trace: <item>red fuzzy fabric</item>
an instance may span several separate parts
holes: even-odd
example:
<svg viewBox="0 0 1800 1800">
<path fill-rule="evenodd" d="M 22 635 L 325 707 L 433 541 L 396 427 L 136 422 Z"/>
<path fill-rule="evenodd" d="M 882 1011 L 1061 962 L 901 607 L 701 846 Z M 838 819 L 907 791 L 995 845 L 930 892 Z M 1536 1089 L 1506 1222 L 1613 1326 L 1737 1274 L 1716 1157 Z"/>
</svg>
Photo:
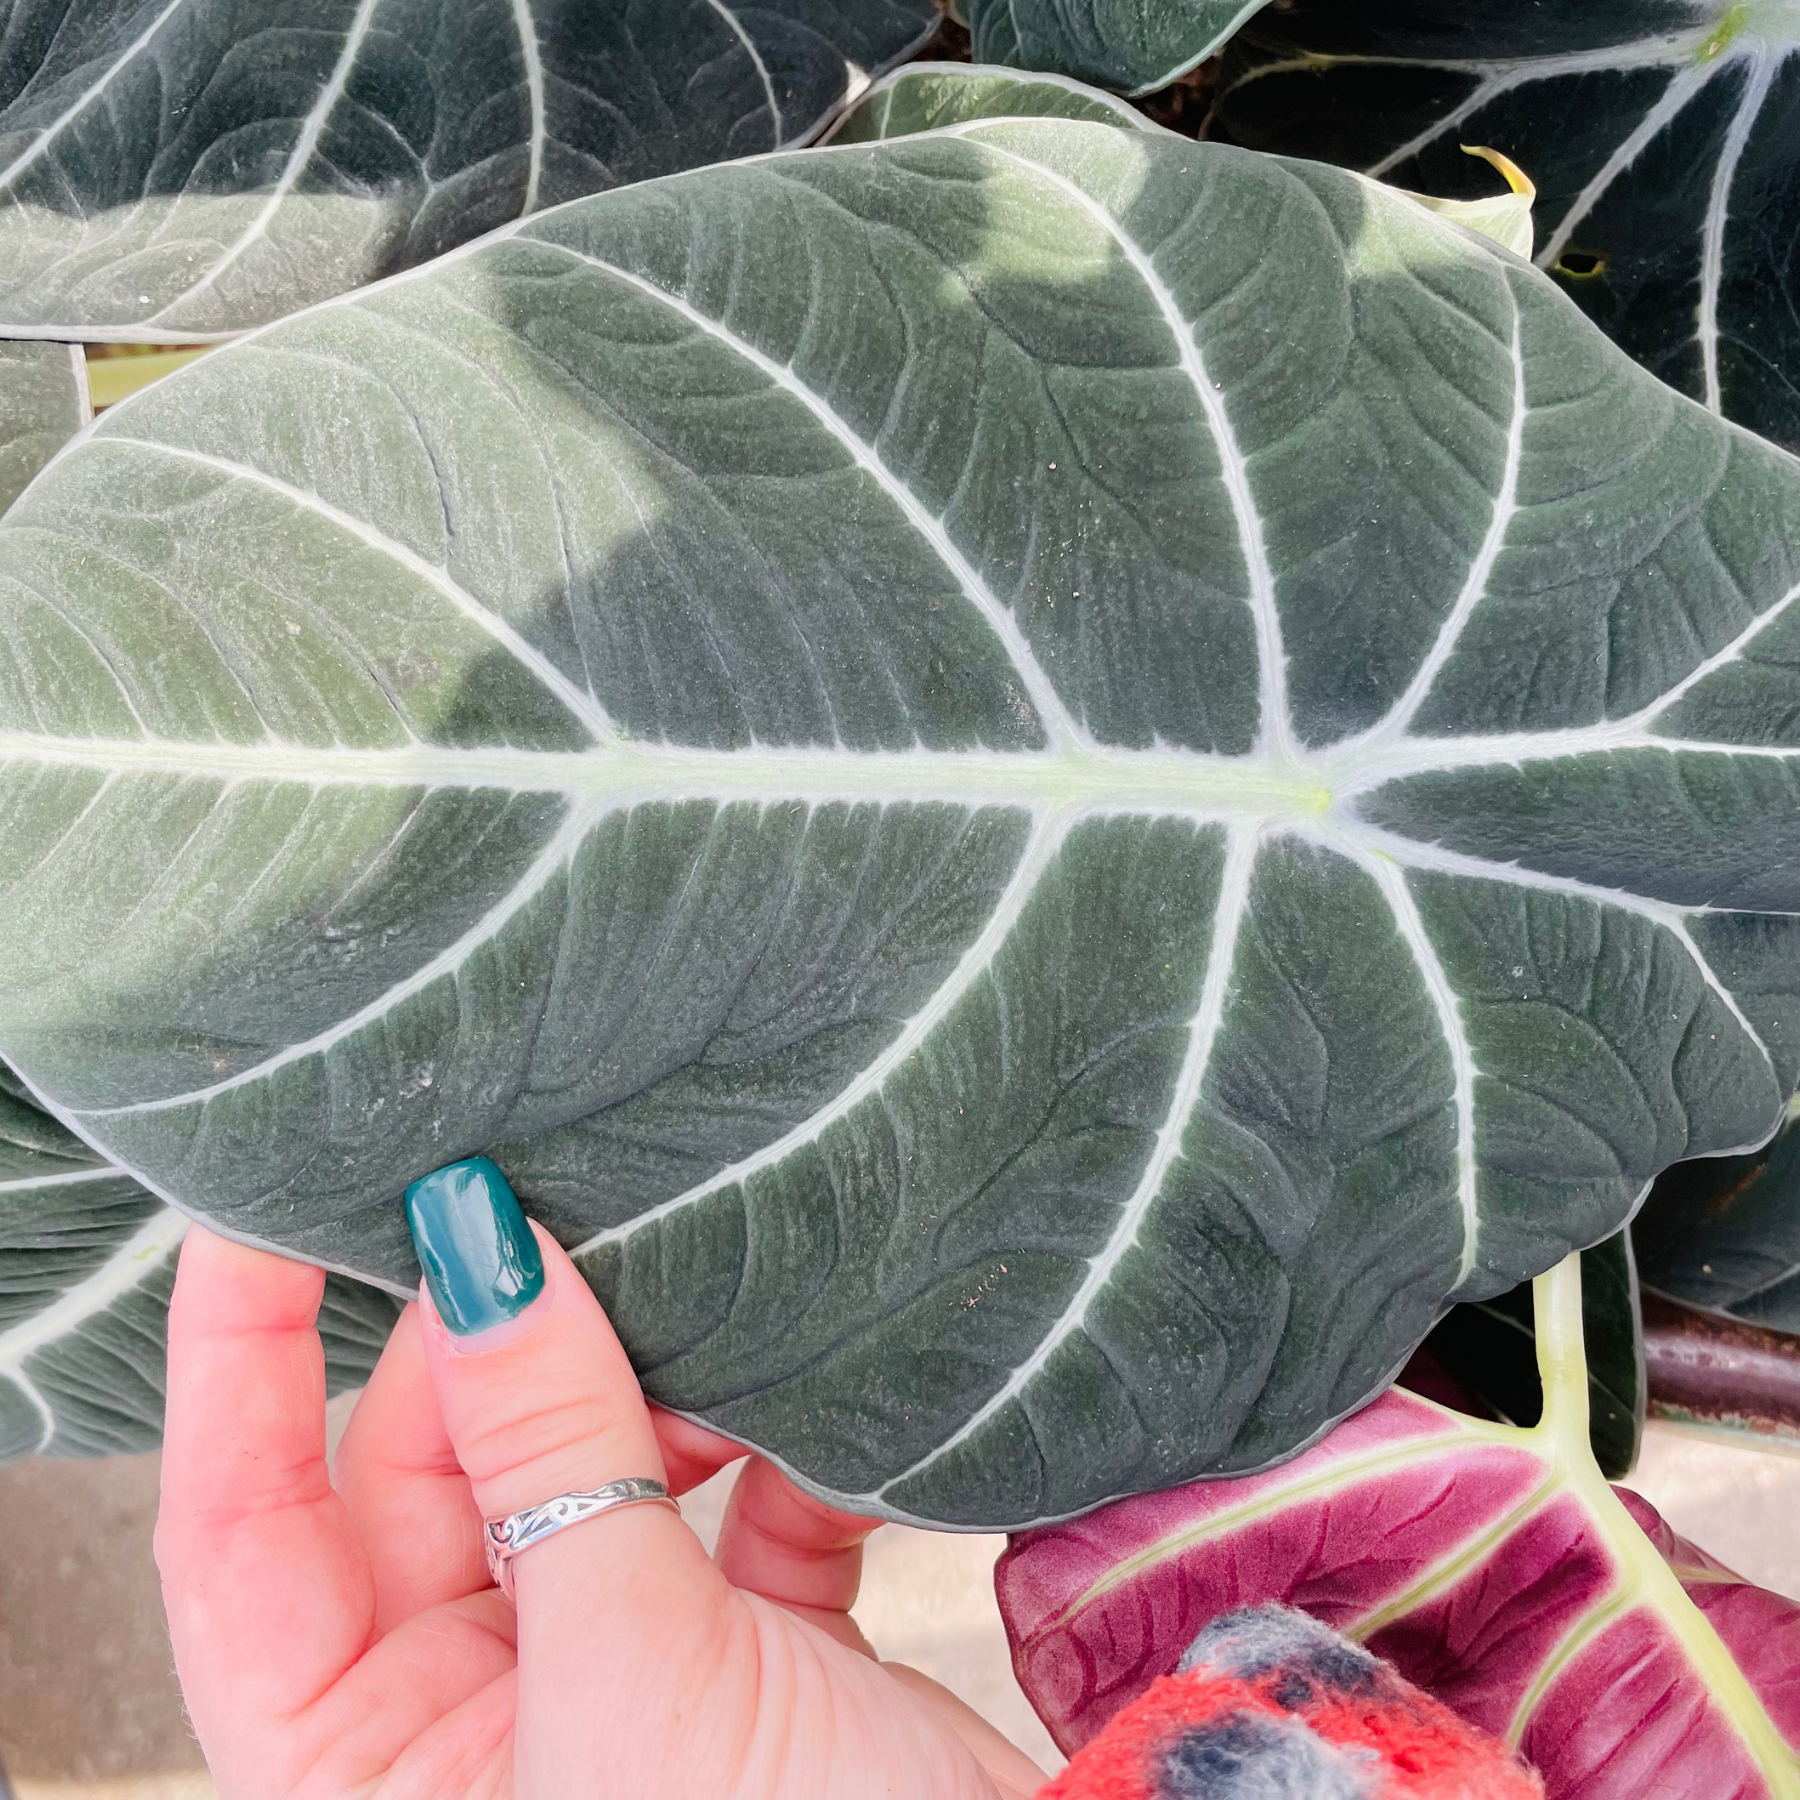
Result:
<svg viewBox="0 0 1800 1800">
<path fill-rule="evenodd" d="M 1352 1694 L 1305 1682 L 1310 1691 L 1297 1707 L 1283 1707 L 1274 1694 L 1291 1686 L 1289 1671 L 1279 1667 L 1248 1680 L 1206 1669 L 1158 1679 L 1140 1699 L 1117 1715 L 1038 1796 L 1038 1800 L 1160 1800 L 1179 1791 L 1167 1784 L 1169 1759 L 1185 1742 L 1247 1715 L 1300 1722 L 1322 1741 L 1354 1755 L 1366 1800 L 1543 1800 L 1542 1783 L 1499 1741 L 1467 1724 L 1382 1664 L 1369 1692 Z"/>
</svg>

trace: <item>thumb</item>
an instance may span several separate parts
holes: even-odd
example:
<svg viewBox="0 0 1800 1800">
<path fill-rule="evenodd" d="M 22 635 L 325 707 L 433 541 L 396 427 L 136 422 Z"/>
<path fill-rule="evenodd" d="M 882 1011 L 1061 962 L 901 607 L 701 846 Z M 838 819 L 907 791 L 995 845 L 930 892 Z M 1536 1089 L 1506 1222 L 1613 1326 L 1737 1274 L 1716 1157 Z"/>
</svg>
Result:
<svg viewBox="0 0 1800 1800">
<path fill-rule="evenodd" d="M 634 1372 L 602 1308 L 566 1255 L 548 1234 L 527 1223 L 501 1170 L 483 1157 L 438 1170 L 407 1190 L 408 1218 L 426 1275 L 421 1317 L 427 1359 L 446 1429 L 484 1519 L 492 1520 L 570 1492 L 585 1492 L 628 1477 L 666 1478 L 656 1433 Z M 519 1617 L 520 1769 L 530 1758 L 532 1717 L 559 1739 L 573 1730 L 606 1733 L 673 1695 L 663 1692 L 721 1627 L 731 1590 L 677 1510 L 645 1503 L 598 1514 L 520 1551 L 511 1563 Z"/>
</svg>

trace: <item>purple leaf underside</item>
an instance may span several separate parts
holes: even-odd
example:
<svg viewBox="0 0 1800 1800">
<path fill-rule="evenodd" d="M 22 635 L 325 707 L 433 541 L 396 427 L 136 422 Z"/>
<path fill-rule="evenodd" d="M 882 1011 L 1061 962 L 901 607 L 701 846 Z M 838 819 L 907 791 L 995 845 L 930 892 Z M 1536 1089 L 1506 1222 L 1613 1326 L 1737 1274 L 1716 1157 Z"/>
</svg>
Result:
<svg viewBox="0 0 1800 1800">
<path fill-rule="evenodd" d="M 1256 1477 L 1186 1486 L 1117 1503 L 1076 1521 L 1020 1535 L 1002 1558 L 995 1579 L 1020 1681 L 1060 1745 L 1073 1752 L 1157 1677 L 1172 1671 L 1200 1628 L 1223 1610 L 1273 1600 L 1299 1607 L 1379 1653 L 1470 1721 L 1515 1743 L 1543 1774 L 1550 1800 L 1778 1800 L 1800 1781 L 1800 1605 L 1745 1582 L 1672 1532 L 1647 1501 L 1601 1482 L 1567 1466 L 1546 1434 L 1479 1422 L 1395 1389 L 1297 1460 Z M 1690 1613 L 1659 1569 L 1652 1546 L 1700 1615 Z"/>
</svg>

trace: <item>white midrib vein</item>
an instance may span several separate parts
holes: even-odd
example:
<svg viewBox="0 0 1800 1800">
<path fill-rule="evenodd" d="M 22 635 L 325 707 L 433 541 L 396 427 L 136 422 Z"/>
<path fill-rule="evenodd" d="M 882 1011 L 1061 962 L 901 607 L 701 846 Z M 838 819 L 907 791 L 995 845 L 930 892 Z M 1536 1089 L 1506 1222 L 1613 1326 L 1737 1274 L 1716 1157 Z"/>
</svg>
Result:
<svg viewBox="0 0 1800 1800">
<path fill-rule="evenodd" d="M 326 126 L 346 90 L 357 59 L 369 35 L 374 14 L 381 0 L 360 0 L 331 74 L 304 120 L 300 132 L 279 178 L 250 223 L 193 284 L 162 306 L 145 324 L 150 326 L 166 318 L 171 312 L 211 289 L 219 278 L 265 235 L 267 228 L 310 166 Z"/>
<path fill-rule="evenodd" d="M 1667 752 L 1681 747 L 1679 740 L 1620 738 L 1606 726 L 1557 733 L 1469 740 L 1463 762 L 1432 740 L 1402 739 L 1429 760 L 1365 768 L 1354 776 L 1320 756 L 1285 765 L 1259 758 L 1189 758 L 1070 745 L 1058 755 L 860 755 L 852 753 L 759 751 L 704 753 L 629 744 L 588 759 L 464 753 L 465 780 L 503 783 L 506 770 L 536 769 L 549 787 L 572 792 L 571 814 L 516 885 L 475 925 L 402 982 L 325 1032 L 291 1046 L 216 1085 L 116 1110 L 157 1111 L 204 1101 L 328 1048 L 440 978 L 452 975 L 548 884 L 598 817 L 632 801 L 651 798 L 929 800 L 982 804 L 1031 803 L 1033 794 L 1071 816 L 1116 812 L 1246 821 L 1309 836 L 1366 862 L 1365 852 L 1411 869 L 1531 887 L 1632 910 L 1671 931 L 1704 980 L 1767 1060 L 1769 1050 L 1704 957 L 1685 924 L 1687 909 L 1510 864 L 1501 865 L 1400 836 L 1351 815 L 1327 819 L 1309 792 L 1331 804 L 1332 782 L 1348 791 L 1430 768 L 1502 763 L 1522 755 L 1521 741 L 1548 755 L 1631 745 Z M 1637 731 L 1706 676 L 1734 659 L 1800 595 L 1798 586 L 1624 726 Z M 423 783 L 434 766 L 432 755 L 352 756 L 343 779 L 367 779 L 370 766 L 389 766 L 395 780 Z M 277 759 L 270 751 L 253 748 L 214 759 L 245 777 L 269 776 Z M 575 765 L 622 772 L 588 792 L 566 786 Z M 292 779 L 319 783 L 324 757 L 308 751 L 293 753 Z M 1458 1066 L 1459 1130 L 1468 1118 L 1461 1097 L 1474 1081 L 1464 1044 Z M 116 771 L 132 746 L 94 746 L 97 765 Z M 203 760 L 179 745 L 165 752 L 170 767 L 191 771 Z M 38 751 L 49 760 L 73 760 L 67 740 L 48 740 Z M 1456 1015 L 1441 973 L 1433 998 L 1448 1024 Z M 24 753 L 27 743 L 0 735 L 0 756 Z M 697 1197 L 690 1192 L 663 1204 L 669 1212 Z M 1116 780 L 1111 807 L 1105 799 L 1105 776 Z M 1717 754 L 1737 753 L 1734 746 L 1700 745 Z M 155 766 L 155 750 L 148 750 L 142 766 Z"/>
<path fill-rule="evenodd" d="M 959 1428 L 924 1456 L 864 1498 L 880 1501 L 982 1430 L 996 1414 L 1023 1395 L 1062 1345 L 1083 1329 L 1094 1302 L 1137 1243 L 1146 1218 L 1161 1195 L 1170 1170 L 1180 1157 L 1183 1139 L 1196 1110 L 1223 1020 L 1240 931 L 1247 912 L 1259 836 L 1253 828 L 1239 828 L 1228 835 L 1199 1002 L 1188 1026 L 1188 1040 L 1168 1108 L 1145 1168 L 1121 1209 L 1105 1244 L 1091 1259 L 1071 1299 L 1031 1353 Z"/>
<path fill-rule="evenodd" d="M 860 799 L 882 804 L 938 802 L 979 806 L 1039 803 L 1057 808 L 1064 818 L 1113 816 L 1180 817 L 1298 835 L 1360 860 L 1382 859 L 1405 868 L 1535 889 L 1630 910 L 1673 932 L 1706 981 L 1766 1057 L 1766 1047 L 1695 945 L 1683 922 L 1691 909 L 1513 864 L 1500 864 L 1402 836 L 1352 816 L 1296 816 L 1296 791 L 1269 780 L 1265 796 L 1252 780 L 1236 803 L 1189 801 L 1124 785 L 1110 804 L 1092 783 L 1063 774 L 1060 760 L 1018 757 L 893 759 L 909 767 L 948 765 L 948 775 L 963 771 L 964 780 L 914 778 L 883 784 L 873 774 L 883 759 L 839 753 L 813 759 L 843 772 L 839 784 L 783 779 L 783 766 L 806 762 L 750 752 L 703 757 L 672 756 L 666 780 L 626 779 L 596 792 L 571 795 L 571 810 L 561 827 L 512 888 L 474 925 L 408 977 L 339 1023 L 207 1088 L 120 1108 L 82 1112 L 82 1119 L 104 1118 L 111 1112 L 147 1112 L 202 1102 L 330 1047 L 441 978 L 452 976 L 547 886 L 600 818 L 636 803 L 659 799 L 817 803 Z M 655 763 L 655 751 L 628 749 L 617 760 Z M 698 769 L 707 765 L 736 782 L 697 780 Z M 1072 766 L 1104 769 L 1106 761 L 1089 753 Z M 989 778 L 978 785 L 966 777 L 976 768 Z M 0 758 L 10 746 L 0 737 Z"/>
<path fill-rule="evenodd" d="M 1114 244 L 1153 300 L 1172 338 L 1181 367 L 1201 405 L 1220 463 L 1221 477 L 1229 499 L 1245 569 L 1258 649 L 1260 748 L 1282 760 L 1292 758 L 1295 748 L 1286 688 L 1286 662 L 1273 573 L 1245 459 L 1230 420 L 1222 385 L 1211 378 L 1197 345 L 1195 323 L 1187 320 L 1148 256 L 1106 209 L 1065 176 L 986 137 L 982 146 L 1040 178 L 1083 211 Z"/>
<path fill-rule="evenodd" d="M 527 184 L 520 217 L 529 216 L 539 208 L 542 171 L 547 138 L 547 94 L 541 47 L 530 0 L 511 0 L 512 12 L 519 41 L 529 100 L 531 124 Z"/>
<path fill-rule="evenodd" d="M 215 1086 L 117 1110 L 154 1111 L 203 1101 L 327 1048 L 438 979 L 452 974 L 548 884 L 599 815 L 631 799 L 662 795 L 777 798 L 964 799 L 972 805 L 1029 799 L 1033 774 L 1046 776 L 1045 797 L 1090 813 L 1104 810 L 1097 774 L 1108 767 L 1131 771 L 1120 780 L 1116 810 L 1216 818 L 1262 814 L 1270 826 L 1298 808 L 1314 769 L 1320 786 L 1346 775 L 1321 761 L 1259 771 L 1257 758 L 1192 758 L 1189 778 L 1247 777 L 1237 813 L 1136 785 L 1160 764 L 1165 775 L 1182 764 L 1166 754 L 1117 752 L 1071 745 L 1059 758 L 995 755 L 885 758 L 841 753 L 665 752 L 669 775 L 660 786 L 647 779 L 660 755 L 653 747 L 625 745 L 593 766 L 640 770 L 575 804 L 561 830 L 517 884 L 476 925 L 400 984 L 326 1032 L 292 1046 Z M 1408 839 L 1351 816 L 1318 831 L 1291 820 L 1289 827 L 1338 847 L 1371 851 L 1405 867 L 1544 889 L 1636 911 L 1672 932 L 1705 980 L 1766 1059 L 1767 1047 L 1693 942 L 1682 908 L 1511 865 L 1500 865 Z M 1624 726 L 1638 730 L 1703 678 L 1734 659 L 1800 595 L 1798 586 Z M 1505 737 L 1473 740 L 1463 765 L 1430 740 L 1402 740 L 1440 758 L 1361 775 L 1364 785 L 1436 767 L 1504 762 L 1523 753 Z M 1548 734 L 1555 755 L 1620 745 L 1607 726 Z M 418 784 L 432 765 L 429 756 L 358 758 L 356 772 L 373 762 L 393 764 L 396 778 Z M 514 760 L 568 780 L 571 757 L 515 758 L 489 757 L 492 781 Z M 297 752 L 292 779 L 318 781 L 321 759 L 313 752 Z M 269 772 L 273 757 L 253 749 L 238 757 L 244 776 Z M 99 765 L 116 770 L 129 746 L 96 747 Z M 833 791 L 817 778 L 826 767 L 837 767 L 847 778 Z M 68 759 L 67 741 L 49 741 L 42 750 L 50 759 Z M 195 760 L 177 747 L 169 756 L 174 767 L 192 769 Z M 1668 751 L 1680 745 L 1644 735 L 1640 747 Z M 19 740 L 0 737 L 0 756 L 23 749 Z M 670 1211 L 696 1197 L 689 1192 L 663 1204 Z M 810 768 L 814 785 L 794 777 Z M 1734 754 L 1735 746 L 1697 746 Z M 988 778 L 978 785 L 969 778 L 978 770 Z M 475 755 L 468 779 L 484 760 Z"/>
<path fill-rule="evenodd" d="M 1702 237 L 1700 300 L 1698 314 L 1698 336 L 1702 353 L 1705 403 L 1715 414 L 1723 411 L 1719 355 L 1718 307 L 1723 281 L 1726 230 L 1729 219 L 1732 186 L 1753 128 L 1774 79 L 1778 61 L 1759 45 L 1752 57 L 1740 104 L 1729 128 L 1713 174 Z"/>
<path fill-rule="evenodd" d="M 566 256 L 644 294 L 737 355 L 780 390 L 799 402 L 877 484 L 955 577 L 958 586 L 1002 644 L 1030 698 L 1052 747 L 1087 739 L 1050 680 L 1009 609 L 1000 602 L 949 535 L 942 521 L 930 514 L 906 483 L 890 469 L 875 447 L 863 440 L 822 396 L 798 376 L 791 366 L 780 364 L 725 325 L 679 296 L 627 269 L 549 239 L 532 237 L 521 240 Z"/>
</svg>

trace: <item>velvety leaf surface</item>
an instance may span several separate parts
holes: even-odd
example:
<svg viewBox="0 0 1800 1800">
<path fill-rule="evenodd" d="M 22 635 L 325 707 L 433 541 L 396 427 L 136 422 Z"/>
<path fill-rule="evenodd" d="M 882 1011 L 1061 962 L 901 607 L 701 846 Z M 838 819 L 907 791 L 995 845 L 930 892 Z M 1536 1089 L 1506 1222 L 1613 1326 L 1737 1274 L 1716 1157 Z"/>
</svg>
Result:
<svg viewBox="0 0 1800 1800">
<path fill-rule="evenodd" d="M 37 1108 L 13 1073 L 0 1063 L 0 1462 L 27 1455 L 82 1456 L 146 1450 L 160 1442 L 164 1397 L 166 1317 L 176 1253 L 189 1222 Z M 330 1275 L 319 1319 L 331 1392 L 365 1382 L 399 1311 L 395 1299 L 377 1288 Z"/>
<path fill-rule="evenodd" d="M 1589 1388 L 1590 1440 L 1597 1464 L 1609 1480 L 1624 1477 L 1636 1463 L 1646 1411 L 1646 1380 L 1642 1321 L 1631 1231 L 1623 1231 L 1582 1255 L 1583 1309 Z M 1537 1365 L 1531 1284 L 1526 1283 L 1492 1299 L 1455 1306 L 1428 1336 L 1425 1347 L 1453 1377 L 1507 1421 L 1527 1428 L 1540 1422 L 1544 1395 Z"/>
<path fill-rule="evenodd" d="M 39 469 L 89 419 L 85 356 L 79 346 L 30 342 L 0 342 L 0 513 L 8 507 Z"/>
<path fill-rule="evenodd" d="M 1268 0 L 965 0 L 976 60 L 1065 74 L 1135 95 L 1163 87 L 1210 55 Z"/>
<path fill-rule="evenodd" d="M 995 1576 L 1021 1683 L 1061 1746 L 1071 1751 L 1180 1658 L 1202 1625 L 1225 1609 L 1272 1600 L 1298 1606 L 1373 1650 L 1472 1722 L 1518 1745 L 1542 1774 L 1551 1800 L 1770 1800 L 1800 1791 L 1800 1605 L 1743 1582 L 1668 1529 L 1648 1503 L 1605 1482 L 1537 1434 L 1476 1422 L 1395 1389 L 1300 1458 L 1273 1473 L 1142 1496 L 1014 1541 Z"/>
<path fill-rule="evenodd" d="M 0 0 L 0 334 L 172 341 L 227 334 L 420 262 L 535 209 L 624 183 L 802 142 L 868 79 L 928 36 L 939 16 L 926 0 L 429 0 Z"/>
<path fill-rule="evenodd" d="M 1649 1286 L 1685 1302 L 1787 1332 L 1800 1332 L 1800 1128 L 1791 1112 L 1778 1136 L 1747 1156 L 1714 1158 L 1677 1165 L 1659 1179 L 1641 1214 L 1639 1237 L 1644 1278 Z"/>
<path fill-rule="evenodd" d="M 1497 0 L 1475 7 L 1458 0 L 1299 0 L 1260 15 L 1233 48 L 1215 121 L 1229 136 L 1260 148 L 1324 157 L 1436 195 L 1480 192 L 1458 145 L 1492 144 L 1517 160 L 1538 186 L 1536 259 L 1629 352 L 1673 386 L 1791 448 L 1800 448 L 1800 296 L 1792 248 L 1800 221 L 1800 10 L 1788 0 Z"/>
<path fill-rule="evenodd" d="M 828 134 L 833 144 L 861 143 L 911 135 L 983 119 L 1010 117 L 1056 117 L 1088 120 L 1143 131 L 1158 129 L 1141 111 L 1106 92 L 1053 74 L 1024 74 L 1007 68 L 961 63 L 914 62 L 880 79 Z"/>
<path fill-rule="evenodd" d="M 412 1290 L 403 1185 L 456 1155 L 488 1151 L 595 1282 L 655 1398 L 766 1448 L 841 1502 L 894 1515 L 991 1528 L 1069 1514 L 1117 1493 L 1285 1457 L 1383 1387 L 1451 1298 L 1485 1298 L 1615 1230 L 1670 1159 L 1761 1142 L 1797 1079 L 1794 711 L 1769 699 L 1800 618 L 1800 469 L 1644 376 L 1527 265 L 1356 176 L 1088 122 L 1009 121 L 702 172 L 582 201 L 425 271 L 227 346 L 108 413 L 0 528 L 0 1043 L 81 1134 L 204 1218 Z"/>
</svg>

